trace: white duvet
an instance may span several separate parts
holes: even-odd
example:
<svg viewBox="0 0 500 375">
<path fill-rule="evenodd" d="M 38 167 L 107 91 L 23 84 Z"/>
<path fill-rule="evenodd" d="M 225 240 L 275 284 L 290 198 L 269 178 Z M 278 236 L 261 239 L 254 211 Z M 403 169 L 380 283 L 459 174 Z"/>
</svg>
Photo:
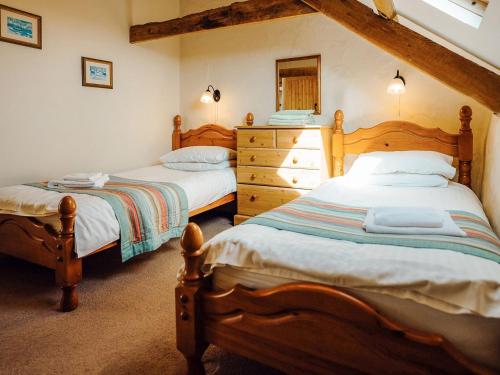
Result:
<svg viewBox="0 0 500 375">
<path fill-rule="evenodd" d="M 492 261 L 456 252 L 445 250 L 364 244 L 359 244 L 290 232 L 253 224 L 236 226 L 219 234 L 203 246 L 208 252 L 204 270 L 208 272 L 215 267 L 229 265 L 264 274 L 299 280 L 318 282 L 409 299 L 448 313 L 469 313 L 489 317 L 500 318 L 500 265 Z M 331 202 L 363 207 L 384 206 L 427 206 L 447 210 L 457 209 L 468 211 L 486 219 L 480 202 L 472 191 L 463 185 L 452 183 L 446 188 L 419 188 L 379 186 L 357 186 L 349 183 L 347 178 L 334 178 L 313 191 L 309 196 Z"/>
<path fill-rule="evenodd" d="M 168 169 L 159 165 L 113 174 L 119 177 L 146 181 L 163 182 L 175 182 L 185 191 L 188 201 L 188 207 L 190 211 L 209 204 L 236 190 L 236 181 L 235 172 L 233 168 L 203 172 L 190 172 Z M 74 197 L 77 203 L 77 215 L 75 226 L 76 253 L 80 257 L 85 256 L 105 245 L 118 240 L 120 231 L 118 222 L 110 205 L 101 198 L 84 194 L 69 194 Z M 15 197 L 17 201 L 30 204 L 45 205 L 47 211 L 57 212 L 58 206 L 62 197 L 68 194 L 49 191 L 37 188 L 21 185 L 0 188 L 0 199 Z M 41 219 L 52 224 L 57 217 Z"/>
</svg>

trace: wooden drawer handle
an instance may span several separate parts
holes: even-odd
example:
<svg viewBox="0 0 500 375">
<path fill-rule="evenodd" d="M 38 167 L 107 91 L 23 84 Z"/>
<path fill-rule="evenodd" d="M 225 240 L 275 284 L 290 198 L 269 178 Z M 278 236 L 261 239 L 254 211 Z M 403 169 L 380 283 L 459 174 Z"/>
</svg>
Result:
<svg viewBox="0 0 500 375">
<path fill-rule="evenodd" d="M 298 159 L 294 157 L 292 161 L 293 164 L 297 164 L 298 163 Z"/>
<path fill-rule="evenodd" d="M 293 184 L 297 184 L 298 183 L 298 179 L 295 177 L 293 177 L 292 182 Z"/>
<path fill-rule="evenodd" d="M 251 195 L 250 200 L 250 201 L 254 202 L 257 198 L 257 196 L 256 195 Z"/>
<path fill-rule="evenodd" d="M 292 143 L 295 144 L 299 143 L 298 142 L 298 138 L 297 137 L 293 137 Z"/>
<path fill-rule="evenodd" d="M 256 141 L 256 137 L 254 136 L 252 136 L 249 141 L 251 142 L 249 143 L 254 143 Z"/>
<path fill-rule="evenodd" d="M 250 157 L 250 161 L 254 162 L 256 159 L 256 157 L 257 156 L 253 155 Z"/>
<path fill-rule="evenodd" d="M 250 180 L 255 180 L 256 179 L 256 175 L 254 174 L 253 173 L 250 177 Z"/>
</svg>

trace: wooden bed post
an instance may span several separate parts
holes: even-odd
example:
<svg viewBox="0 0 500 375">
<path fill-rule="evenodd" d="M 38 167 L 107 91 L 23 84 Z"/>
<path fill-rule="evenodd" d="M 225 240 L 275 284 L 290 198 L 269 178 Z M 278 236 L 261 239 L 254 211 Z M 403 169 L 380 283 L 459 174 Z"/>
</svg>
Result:
<svg viewBox="0 0 500 375">
<path fill-rule="evenodd" d="M 77 308 L 78 304 L 78 296 L 76 288 L 77 284 L 82 280 L 82 268 L 81 259 L 78 259 L 74 249 L 75 245 L 74 228 L 77 206 L 75 200 L 70 196 L 65 196 L 61 201 L 59 205 L 59 212 L 62 228 L 59 237 L 59 242 L 57 246 L 57 252 L 55 273 L 56 275 L 56 284 L 62 288 L 62 297 L 60 303 L 60 310 L 64 312 L 68 312 Z"/>
<path fill-rule="evenodd" d="M 471 173 L 473 153 L 473 136 L 470 124 L 472 117 L 472 109 L 468 106 L 463 106 L 460 110 L 460 119 L 461 125 L 459 133 L 458 145 L 459 173 L 458 182 L 471 188 Z"/>
<path fill-rule="evenodd" d="M 181 129 L 182 120 L 180 115 L 176 115 L 173 120 L 174 126 L 174 130 L 172 134 L 172 150 L 177 150 L 177 149 L 181 148 L 181 132 L 180 127 Z"/>
<path fill-rule="evenodd" d="M 208 345 L 203 337 L 201 313 L 199 302 L 199 295 L 204 285 L 204 277 L 201 269 L 204 260 L 204 256 L 200 249 L 204 241 L 202 232 L 198 225 L 194 223 L 189 223 L 183 233 L 181 239 L 182 255 L 184 258 L 185 268 L 180 281 L 175 291 L 176 305 L 176 331 L 177 347 L 180 352 L 182 352 L 187 361 L 188 375 L 201 375 L 205 373 L 201 358 Z"/>
<path fill-rule="evenodd" d="M 246 120 L 245 121 L 247 126 L 252 126 L 254 122 L 254 117 L 253 113 L 249 112 L 246 116 Z"/>
<path fill-rule="evenodd" d="M 344 115 L 341 110 L 337 110 L 334 115 L 335 123 L 333 138 L 332 147 L 332 153 L 334 161 L 333 170 L 333 176 L 335 177 L 344 175 L 344 134 L 343 127 Z"/>
</svg>

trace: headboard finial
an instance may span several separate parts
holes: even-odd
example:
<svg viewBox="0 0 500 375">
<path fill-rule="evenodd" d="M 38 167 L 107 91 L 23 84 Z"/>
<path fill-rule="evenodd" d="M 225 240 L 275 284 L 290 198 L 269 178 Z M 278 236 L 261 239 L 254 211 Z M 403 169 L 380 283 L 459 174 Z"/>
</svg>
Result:
<svg viewBox="0 0 500 375">
<path fill-rule="evenodd" d="M 248 114 L 247 112 L 246 119 L 246 125 L 248 126 L 252 126 L 254 121 L 254 117 L 253 113 L 249 112 Z"/>
<path fill-rule="evenodd" d="M 180 128 L 182 123 L 182 119 L 180 115 L 176 115 L 173 120 L 174 126 L 174 130 L 172 134 L 172 149 L 175 150 L 180 148 L 181 146 L 181 132 Z"/>
<path fill-rule="evenodd" d="M 460 132 L 464 132 L 471 131 L 470 124 L 472 117 L 472 111 L 470 107 L 466 105 L 462 106 L 459 113 L 461 124 Z"/>
<path fill-rule="evenodd" d="M 176 115 L 174 118 L 174 127 L 176 130 L 180 128 L 182 123 L 182 119 L 180 115 Z"/>
<path fill-rule="evenodd" d="M 341 132 L 343 131 L 343 127 L 344 115 L 342 110 L 336 110 L 334 117 L 335 121 L 335 127 L 334 131 L 337 132 Z"/>
</svg>

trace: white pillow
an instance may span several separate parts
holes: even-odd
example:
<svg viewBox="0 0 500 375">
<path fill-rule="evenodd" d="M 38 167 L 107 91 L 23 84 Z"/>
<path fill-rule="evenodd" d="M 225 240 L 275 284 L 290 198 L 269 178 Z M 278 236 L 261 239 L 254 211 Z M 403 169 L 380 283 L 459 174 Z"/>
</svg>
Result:
<svg viewBox="0 0 500 375">
<path fill-rule="evenodd" d="M 164 167 L 171 169 L 181 170 L 186 171 L 202 171 L 219 170 L 236 166 L 236 160 L 231 160 L 229 161 L 223 161 L 219 163 L 193 163 L 185 162 L 187 163 L 182 162 L 176 163 L 164 163 Z"/>
<path fill-rule="evenodd" d="M 354 176 L 352 177 L 357 183 L 367 185 L 387 186 L 408 187 L 448 187 L 448 180 L 444 177 L 440 175 L 407 174 L 403 173 L 397 173 L 395 174 L 382 174 L 378 175 Z"/>
<path fill-rule="evenodd" d="M 229 160 L 235 160 L 237 156 L 236 151 L 228 148 L 216 146 L 192 146 L 178 149 L 170 152 L 159 158 L 164 163 L 218 163 Z"/>
<path fill-rule="evenodd" d="M 431 151 L 397 151 L 393 152 L 373 152 L 360 155 L 353 164 L 348 174 L 351 175 L 364 175 L 385 174 L 400 173 L 429 175 L 440 175 L 449 179 L 454 177 L 456 170 L 451 165 L 453 158 L 447 155 Z"/>
</svg>

